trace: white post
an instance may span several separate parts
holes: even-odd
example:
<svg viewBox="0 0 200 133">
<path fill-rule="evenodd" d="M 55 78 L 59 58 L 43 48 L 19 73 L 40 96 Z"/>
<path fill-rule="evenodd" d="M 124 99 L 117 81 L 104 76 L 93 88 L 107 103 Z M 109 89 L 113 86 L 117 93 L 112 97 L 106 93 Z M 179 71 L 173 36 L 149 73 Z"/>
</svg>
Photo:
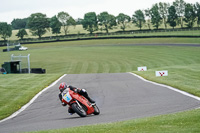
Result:
<svg viewBox="0 0 200 133">
<path fill-rule="evenodd" d="M 13 53 L 11 56 L 11 61 L 13 61 L 12 57 L 15 55 Z"/>
<path fill-rule="evenodd" d="M 30 75 L 30 61 L 29 56 L 30 58 L 30 54 L 29 53 L 27 57 L 28 59 L 28 71 Z"/>
<path fill-rule="evenodd" d="M 10 51 L 9 48 L 9 43 L 7 43 L 7 52 Z"/>
</svg>

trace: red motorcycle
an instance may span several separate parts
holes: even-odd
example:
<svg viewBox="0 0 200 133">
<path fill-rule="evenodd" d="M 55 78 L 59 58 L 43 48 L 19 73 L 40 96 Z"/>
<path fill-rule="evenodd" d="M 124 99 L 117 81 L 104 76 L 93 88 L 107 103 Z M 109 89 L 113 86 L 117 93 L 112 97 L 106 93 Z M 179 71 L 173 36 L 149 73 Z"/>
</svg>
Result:
<svg viewBox="0 0 200 133">
<path fill-rule="evenodd" d="M 86 117 L 86 116 L 91 114 L 98 115 L 100 114 L 100 111 L 96 104 L 93 104 L 88 101 L 85 97 L 69 89 L 68 89 L 67 93 L 63 96 L 62 102 L 63 102 L 70 106 L 78 115 L 82 117 Z"/>
</svg>

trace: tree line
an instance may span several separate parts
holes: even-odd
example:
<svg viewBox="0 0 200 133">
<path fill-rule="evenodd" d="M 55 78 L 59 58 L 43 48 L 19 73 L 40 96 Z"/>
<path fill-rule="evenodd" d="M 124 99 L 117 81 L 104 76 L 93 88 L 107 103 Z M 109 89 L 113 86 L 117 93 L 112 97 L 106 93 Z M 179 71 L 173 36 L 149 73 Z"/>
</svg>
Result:
<svg viewBox="0 0 200 133">
<path fill-rule="evenodd" d="M 78 24 L 82 24 L 83 28 L 91 34 L 96 31 L 103 30 L 109 33 L 109 30 L 113 29 L 114 26 L 119 26 L 124 32 L 130 22 L 134 23 L 141 31 L 145 24 L 148 26 L 149 30 L 151 30 L 151 25 L 157 29 L 163 24 L 164 24 L 166 30 L 168 25 L 173 28 L 179 25 L 183 28 L 185 23 L 188 28 L 192 28 L 196 22 L 198 28 L 200 24 L 200 3 L 196 2 L 195 4 L 187 3 L 183 0 L 175 0 L 171 6 L 169 3 L 162 2 L 158 3 L 152 5 L 152 7 L 144 10 L 139 10 L 135 11 L 132 17 L 120 12 L 118 16 L 112 15 L 105 11 L 97 15 L 95 12 L 89 12 L 85 14 L 83 19 L 78 19 L 76 20 L 66 12 L 63 11 L 59 13 L 51 18 L 47 18 L 46 14 L 40 13 L 35 13 L 31 14 L 28 18 L 20 19 L 14 19 L 11 23 L 11 25 L 4 22 L 0 22 L 0 34 L 4 40 L 12 35 L 12 29 L 19 29 L 17 36 L 22 39 L 27 33 L 25 29 L 28 28 L 34 36 L 38 36 L 40 38 L 51 28 L 52 33 L 57 35 L 61 33 L 61 27 L 63 27 L 64 33 L 66 35 L 68 34 L 70 26 L 75 26 Z"/>
</svg>

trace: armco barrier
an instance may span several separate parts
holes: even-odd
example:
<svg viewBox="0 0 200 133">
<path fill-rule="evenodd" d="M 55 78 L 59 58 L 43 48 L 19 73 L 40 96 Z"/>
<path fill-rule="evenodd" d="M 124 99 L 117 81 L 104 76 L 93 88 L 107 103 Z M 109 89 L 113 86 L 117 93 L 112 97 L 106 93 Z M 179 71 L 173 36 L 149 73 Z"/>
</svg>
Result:
<svg viewBox="0 0 200 133">
<path fill-rule="evenodd" d="M 172 36 L 168 35 L 158 35 L 154 36 L 123 36 L 107 37 L 96 37 L 80 38 L 66 39 L 58 40 L 60 39 L 54 40 L 43 40 L 31 42 L 32 41 L 28 42 L 19 42 L 22 44 L 28 44 L 43 43 L 58 42 L 68 41 L 72 41 L 87 40 L 94 40 L 109 39 L 127 39 L 142 38 L 200 38 L 200 36 L 190 36 L 186 35 L 188 36 L 180 35 L 170 35 Z"/>
<path fill-rule="evenodd" d="M 199 38 L 200 36 L 200 28 L 196 27 L 197 28 L 187 29 L 189 28 L 181 29 L 167 29 L 149 30 L 150 29 L 142 30 L 134 30 L 124 31 L 120 31 L 109 33 L 102 33 L 84 34 L 77 34 L 69 35 L 63 36 L 65 35 L 59 36 L 55 36 L 43 37 L 40 39 L 35 39 L 31 38 L 22 40 L 17 40 L 11 41 L 9 42 L 13 43 L 17 42 L 23 44 L 42 43 L 50 42 L 67 41 L 71 41 L 84 40 L 103 39 L 110 39 L 131 38 L 170 38 L 168 37 L 180 38 L 184 37 L 191 38 Z M 199 30 L 199 34 L 195 35 L 149 35 L 138 35 L 141 34 L 147 34 L 164 32 L 168 32 L 187 31 L 196 31 Z M 0 46 L 6 46 L 6 42 L 4 41 L 0 41 Z"/>
</svg>

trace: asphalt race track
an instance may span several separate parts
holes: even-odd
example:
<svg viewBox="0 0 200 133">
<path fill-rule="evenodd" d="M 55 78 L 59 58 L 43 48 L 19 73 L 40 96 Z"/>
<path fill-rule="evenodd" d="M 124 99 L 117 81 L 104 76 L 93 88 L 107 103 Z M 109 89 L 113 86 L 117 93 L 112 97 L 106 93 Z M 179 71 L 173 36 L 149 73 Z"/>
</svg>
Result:
<svg viewBox="0 0 200 133">
<path fill-rule="evenodd" d="M 200 101 L 191 97 L 187 96 L 175 91 L 144 81 L 137 77 L 129 73 L 116 73 L 114 74 L 71 74 L 67 75 L 63 78 L 55 85 L 44 92 L 25 110 L 19 114 L 15 117 L 4 122 L 0 123 L 0 133 L 32 131 L 65 128 L 92 124 L 113 122 L 118 121 L 133 119 L 177 112 L 187 110 L 194 109 L 200 107 Z M 58 89 L 59 83 L 66 81 L 71 85 L 81 88 L 86 88 L 86 89 L 91 97 L 96 100 L 96 102 L 101 111 L 100 115 L 96 116 L 92 115 L 84 118 L 80 118 L 77 114 L 70 116 L 67 111 L 67 107 L 62 107 L 58 97 L 59 90 Z"/>
</svg>

